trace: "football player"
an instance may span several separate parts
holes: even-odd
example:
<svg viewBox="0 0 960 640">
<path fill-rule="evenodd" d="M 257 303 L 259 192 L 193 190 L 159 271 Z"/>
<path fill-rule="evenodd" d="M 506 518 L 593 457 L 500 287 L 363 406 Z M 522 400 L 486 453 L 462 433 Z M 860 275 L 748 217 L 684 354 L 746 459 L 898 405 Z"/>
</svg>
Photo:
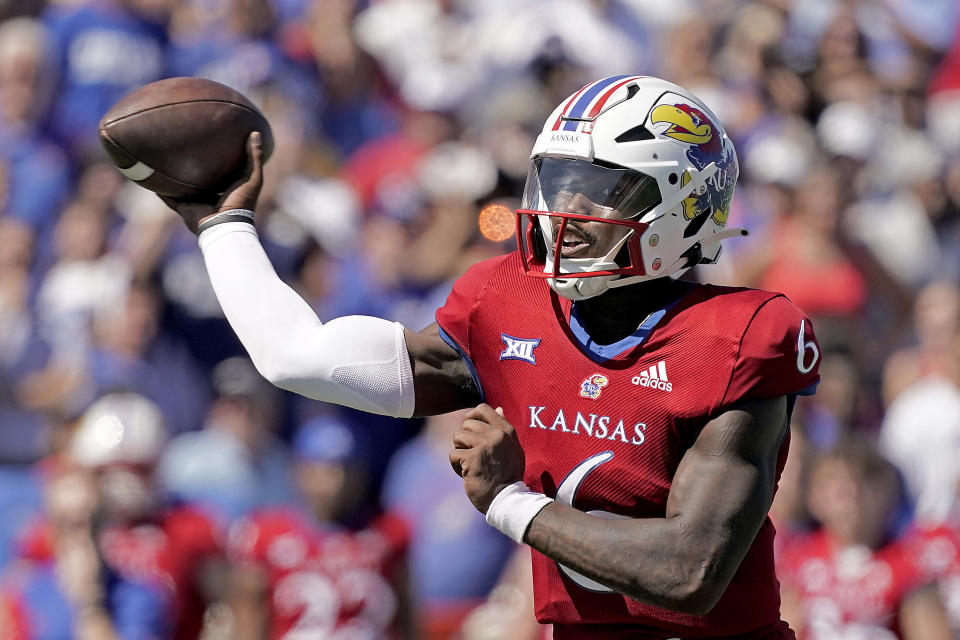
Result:
<svg viewBox="0 0 960 640">
<path fill-rule="evenodd" d="M 518 251 L 474 265 L 457 283 L 434 324 L 419 332 L 373 317 L 343 317 L 322 325 L 304 301 L 279 280 L 262 249 L 252 222 L 262 175 L 258 133 L 250 135 L 251 174 L 215 204 L 167 201 L 197 233 L 211 280 L 227 318 L 264 376 L 283 388 L 321 400 L 394 416 L 430 415 L 472 406 L 449 457 L 474 505 L 503 533 L 532 547 L 536 613 L 540 622 L 553 623 L 555 638 L 682 637 L 793 638 L 793 633 L 781 619 L 772 552 L 774 531 L 767 514 L 789 443 L 788 421 L 795 397 L 814 390 L 821 355 L 809 320 L 780 293 L 692 284 L 678 279 L 688 268 L 717 260 L 724 239 L 744 232 L 725 228 L 739 168 L 733 146 L 715 115 L 686 89 L 644 76 L 615 76 L 589 84 L 564 101 L 548 119 L 533 148 L 522 208 L 517 211 Z"/>
</svg>

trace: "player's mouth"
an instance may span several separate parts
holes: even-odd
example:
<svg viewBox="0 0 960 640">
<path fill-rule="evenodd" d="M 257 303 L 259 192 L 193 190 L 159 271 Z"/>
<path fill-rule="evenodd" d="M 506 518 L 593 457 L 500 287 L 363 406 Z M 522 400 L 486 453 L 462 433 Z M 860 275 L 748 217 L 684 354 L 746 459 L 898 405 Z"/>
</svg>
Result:
<svg viewBox="0 0 960 640">
<path fill-rule="evenodd" d="M 560 247 L 560 254 L 562 258 L 588 257 L 584 255 L 588 251 L 592 245 L 592 240 L 589 234 L 568 224 L 564 232 Z"/>
</svg>

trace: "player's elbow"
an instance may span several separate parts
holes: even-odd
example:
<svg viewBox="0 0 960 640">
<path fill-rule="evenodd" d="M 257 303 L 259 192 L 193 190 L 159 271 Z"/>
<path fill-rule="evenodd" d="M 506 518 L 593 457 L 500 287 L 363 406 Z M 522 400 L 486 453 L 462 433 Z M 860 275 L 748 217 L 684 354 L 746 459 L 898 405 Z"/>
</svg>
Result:
<svg viewBox="0 0 960 640">
<path fill-rule="evenodd" d="M 717 604 L 723 593 L 723 589 L 706 581 L 693 579 L 678 578 L 674 576 L 675 580 L 657 596 L 651 598 L 649 591 L 638 584 L 626 588 L 622 593 L 637 600 L 650 603 L 665 609 L 689 615 L 704 615 L 710 612 Z"/>
<path fill-rule="evenodd" d="M 277 349 L 271 352 L 262 354 L 251 354 L 251 358 L 255 367 L 264 378 L 272 384 L 284 390 L 293 391 L 303 376 L 299 370 L 298 359 L 288 356 L 283 350 Z"/>
<path fill-rule="evenodd" d="M 685 570 L 678 573 L 677 579 L 667 595 L 667 601 L 663 603 L 664 607 L 690 615 L 703 615 L 708 613 L 717 605 L 727 588 L 730 572 L 723 570 L 721 560 L 708 553 L 701 556 L 688 556 L 683 564 Z"/>
<path fill-rule="evenodd" d="M 679 612 L 691 615 L 704 615 L 708 613 L 717 605 L 725 590 L 726 584 L 720 584 L 712 580 L 697 578 L 687 582 L 677 596 L 674 609 Z"/>
</svg>

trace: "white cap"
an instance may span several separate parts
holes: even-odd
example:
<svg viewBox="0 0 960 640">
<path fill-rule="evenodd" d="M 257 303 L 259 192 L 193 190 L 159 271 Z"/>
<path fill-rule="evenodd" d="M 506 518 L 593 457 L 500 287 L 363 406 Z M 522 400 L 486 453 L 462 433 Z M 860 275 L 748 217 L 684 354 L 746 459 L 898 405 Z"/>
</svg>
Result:
<svg viewBox="0 0 960 640">
<path fill-rule="evenodd" d="M 105 395 L 90 406 L 84 414 L 72 438 L 69 455 L 79 464 L 88 467 L 96 467 L 119 463 L 124 464 L 150 464 L 158 458 L 166 439 L 166 431 L 163 418 L 157 406 L 145 397 L 135 393 L 125 392 Z"/>
</svg>

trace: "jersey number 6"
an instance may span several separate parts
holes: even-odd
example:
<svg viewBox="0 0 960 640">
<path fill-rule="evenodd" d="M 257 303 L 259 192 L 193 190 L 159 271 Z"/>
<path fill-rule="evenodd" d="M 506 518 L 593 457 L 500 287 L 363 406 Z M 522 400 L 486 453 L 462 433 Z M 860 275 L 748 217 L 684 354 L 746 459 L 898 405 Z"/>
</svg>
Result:
<svg viewBox="0 0 960 640">
<path fill-rule="evenodd" d="M 568 474 L 558 487 L 556 501 L 575 508 L 574 503 L 579 487 L 587 475 L 603 464 L 612 459 L 614 455 L 612 451 L 606 451 L 594 455 L 582 462 Z M 590 591 L 601 593 L 613 593 L 613 590 L 563 565 L 558 563 L 559 569 L 577 585 Z M 623 518 L 628 517 L 599 510 L 593 510 L 586 512 L 590 515 L 608 519 Z"/>
<path fill-rule="evenodd" d="M 797 347 L 798 354 L 797 359 L 797 369 L 802 374 L 809 373 L 815 366 L 819 358 L 819 351 L 815 341 L 805 341 L 805 320 L 802 320 L 799 332 Z M 805 364 L 807 351 L 813 352 L 809 364 Z"/>
</svg>

